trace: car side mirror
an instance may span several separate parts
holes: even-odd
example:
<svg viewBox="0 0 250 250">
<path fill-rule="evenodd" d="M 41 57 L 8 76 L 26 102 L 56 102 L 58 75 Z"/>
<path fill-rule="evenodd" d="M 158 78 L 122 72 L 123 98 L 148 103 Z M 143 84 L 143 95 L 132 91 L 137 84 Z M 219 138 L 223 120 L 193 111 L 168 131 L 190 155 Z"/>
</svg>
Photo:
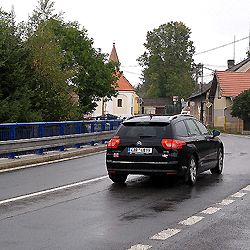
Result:
<svg viewBox="0 0 250 250">
<path fill-rule="evenodd" d="M 218 130 L 213 130 L 213 137 L 219 136 L 220 135 L 220 131 Z"/>
</svg>

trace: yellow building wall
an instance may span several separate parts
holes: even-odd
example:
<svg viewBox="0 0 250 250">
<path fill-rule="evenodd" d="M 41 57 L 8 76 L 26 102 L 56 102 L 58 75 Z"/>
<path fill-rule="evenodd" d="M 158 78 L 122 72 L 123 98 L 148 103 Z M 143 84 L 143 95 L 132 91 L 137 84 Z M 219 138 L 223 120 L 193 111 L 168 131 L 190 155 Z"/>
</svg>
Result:
<svg viewBox="0 0 250 250">
<path fill-rule="evenodd" d="M 222 129 L 226 131 L 227 132 L 242 132 L 243 130 L 243 122 L 239 119 L 235 117 L 232 117 L 230 113 L 231 113 L 231 108 L 232 102 L 231 98 L 227 97 L 222 97 L 220 98 L 215 98 L 214 101 L 214 127 Z"/>
<path fill-rule="evenodd" d="M 137 103 L 138 98 L 139 100 L 140 98 L 135 92 L 134 99 L 134 113 L 135 115 L 139 114 L 140 109 L 140 105 L 141 104 Z"/>
</svg>

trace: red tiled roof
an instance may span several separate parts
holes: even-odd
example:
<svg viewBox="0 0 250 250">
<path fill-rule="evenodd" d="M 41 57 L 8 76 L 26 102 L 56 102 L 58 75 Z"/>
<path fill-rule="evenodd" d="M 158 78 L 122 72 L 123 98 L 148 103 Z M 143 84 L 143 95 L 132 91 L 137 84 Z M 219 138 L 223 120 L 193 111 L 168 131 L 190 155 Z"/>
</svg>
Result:
<svg viewBox="0 0 250 250">
<path fill-rule="evenodd" d="M 119 63 L 119 61 L 116 50 L 115 45 L 115 43 L 113 43 L 113 47 L 110 55 L 109 62 L 112 60 L 113 61 Z"/>
<path fill-rule="evenodd" d="M 118 83 L 118 87 L 115 88 L 116 90 L 121 91 L 136 91 L 136 90 L 123 75 L 121 75 L 117 82 Z"/>
<path fill-rule="evenodd" d="M 115 88 L 116 90 L 121 91 L 136 91 L 136 90 L 122 74 L 117 81 L 118 87 Z M 110 55 L 109 61 L 113 60 L 114 62 L 118 62 L 119 64 L 119 62 L 115 46 L 115 43 L 113 43 L 113 47 Z"/>
<path fill-rule="evenodd" d="M 250 73 L 244 72 L 240 72 L 222 71 L 216 71 L 216 73 L 219 85 L 222 91 L 222 96 L 227 97 L 235 97 L 245 90 L 250 89 Z"/>
</svg>

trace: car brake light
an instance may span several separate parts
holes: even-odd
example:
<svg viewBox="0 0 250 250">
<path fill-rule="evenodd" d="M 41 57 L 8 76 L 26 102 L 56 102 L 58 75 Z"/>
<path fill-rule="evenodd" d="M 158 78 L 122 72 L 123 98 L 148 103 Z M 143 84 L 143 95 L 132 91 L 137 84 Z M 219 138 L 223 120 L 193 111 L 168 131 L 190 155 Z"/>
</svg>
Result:
<svg viewBox="0 0 250 250">
<path fill-rule="evenodd" d="M 161 144 L 162 142 L 163 147 L 166 149 L 182 149 L 182 146 L 186 144 L 186 142 L 180 140 L 170 139 L 162 139 Z"/>
<path fill-rule="evenodd" d="M 117 148 L 120 142 L 120 139 L 112 139 L 108 142 L 107 147 L 108 148 Z"/>
</svg>

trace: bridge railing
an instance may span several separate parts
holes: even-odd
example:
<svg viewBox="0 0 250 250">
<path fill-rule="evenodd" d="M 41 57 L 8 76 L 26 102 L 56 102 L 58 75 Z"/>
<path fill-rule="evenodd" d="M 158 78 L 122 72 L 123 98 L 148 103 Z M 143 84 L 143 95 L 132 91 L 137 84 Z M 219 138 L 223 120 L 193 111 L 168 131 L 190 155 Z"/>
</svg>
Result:
<svg viewBox="0 0 250 250">
<path fill-rule="evenodd" d="M 89 120 L 87 121 L 76 121 L 54 122 L 44 122 L 22 123 L 10 123 L 0 124 L 0 154 L 3 158 L 4 155 L 13 158 L 18 154 L 26 153 L 32 151 L 39 154 L 43 154 L 45 149 L 47 150 L 52 149 L 64 150 L 66 146 L 75 146 L 79 148 L 88 142 L 93 147 L 95 142 L 100 141 L 103 143 L 113 136 L 114 131 L 120 124 L 123 120 Z"/>
</svg>

